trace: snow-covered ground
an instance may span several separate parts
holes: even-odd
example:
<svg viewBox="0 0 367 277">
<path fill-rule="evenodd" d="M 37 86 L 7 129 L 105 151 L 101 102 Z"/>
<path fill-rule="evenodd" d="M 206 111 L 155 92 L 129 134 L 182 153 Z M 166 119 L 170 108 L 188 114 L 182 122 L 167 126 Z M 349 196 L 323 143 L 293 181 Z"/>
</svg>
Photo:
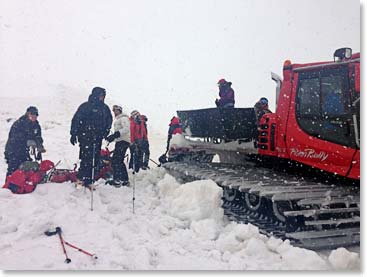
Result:
<svg viewBox="0 0 367 277">
<path fill-rule="evenodd" d="M 291 246 L 289 242 L 261 235 L 255 226 L 235 223 L 227 220 L 221 207 L 222 190 L 214 182 L 207 180 L 183 184 L 178 184 L 175 179 L 160 168 L 151 163 L 151 170 L 140 172 L 135 176 L 135 215 L 132 210 L 133 187 L 114 188 L 101 182 L 94 194 L 94 211 L 90 210 L 91 195 L 89 191 L 76 190 L 71 183 L 58 184 L 54 183 L 40 184 L 33 193 L 25 195 L 16 195 L 5 189 L 0 189 L 0 269 L 5 270 L 203 270 L 333 270 L 337 269 L 360 270 L 359 248 L 354 252 L 341 248 L 335 251 L 319 253 Z M 87 99 L 89 92 L 61 86 L 49 86 L 50 95 L 46 98 L 16 98 L 10 95 L 0 98 L 1 107 L 0 112 L 0 180 L 5 180 L 6 166 L 3 156 L 3 151 L 11 124 L 22 114 L 29 105 L 38 105 L 40 114 L 39 118 L 47 151 L 43 158 L 55 161 L 61 160 L 60 168 L 72 168 L 78 157 L 78 147 L 69 144 L 69 131 L 71 118 L 79 104 Z M 151 150 L 151 157 L 155 160 L 165 151 L 166 131 L 158 132 L 154 128 L 155 122 L 148 121 Z M 63 236 L 66 241 L 98 256 L 98 260 L 93 260 L 88 256 L 67 246 L 66 251 L 72 263 L 64 263 L 65 259 L 58 236 L 45 236 L 44 231 L 60 226 L 63 231 Z M 106 104 L 113 105 L 113 100 L 107 97 Z M 130 174 L 130 179 L 133 183 L 134 177 Z"/>
</svg>

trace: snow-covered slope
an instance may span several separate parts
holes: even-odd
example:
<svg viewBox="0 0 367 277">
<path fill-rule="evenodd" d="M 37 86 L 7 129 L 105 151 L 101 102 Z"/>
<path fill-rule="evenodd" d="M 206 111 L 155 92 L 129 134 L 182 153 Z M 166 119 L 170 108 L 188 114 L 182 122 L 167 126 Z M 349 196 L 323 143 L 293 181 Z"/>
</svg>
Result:
<svg viewBox="0 0 367 277">
<path fill-rule="evenodd" d="M 16 195 L 5 189 L 0 189 L 0 269 L 77 270 L 258 270 L 307 270 L 360 269 L 359 254 L 340 249 L 327 254 L 323 254 L 290 246 L 288 242 L 262 236 L 255 226 L 230 222 L 224 217 L 221 205 L 222 190 L 211 180 L 198 181 L 181 185 L 161 168 L 151 163 L 151 170 L 140 172 L 134 176 L 130 173 L 130 179 L 135 185 L 135 214 L 133 214 L 133 187 L 114 188 L 101 182 L 94 194 L 94 211 L 90 210 L 91 195 L 89 191 L 76 190 L 71 183 L 58 184 L 54 183 L 40 184 L 33 193 L 25 195 Z M 24 112 L 28 105 L 38 105 L 40 112 L 39 120 L 43 130 L 43 135 L 47 152 L 43 159 L 61 160 L 60 168 L 72 168 L 78 157 L 78 147 L 69 144 L 69 129 L 72 116 L 79 104 L 87 99 L 89 93 L 73 88 L 58 86 L 49 88 L 50 93 L 47 98 L 1 97 L 0 126 L 0 181 L 5 179 L 6 165 L 3 159 L 3 151 L 11 124 Z M 88 256 L 67 246 L 66 250 L 71 262 L 66 264 L 60 242 L 57 236 L 46 237 L 43 232 L 56 227 L 61 227 L 66 241 L 98 256 L 98 260 L 93 260 Z M 160 133 L 149 132 L 152 158 L 156 160 L 165 149 L 165 129 Z M 113 105 L 113 101 L 107 97 L 106 104 Z M 150 127 L 155 122 L 148 122 Z"/>
</svg>

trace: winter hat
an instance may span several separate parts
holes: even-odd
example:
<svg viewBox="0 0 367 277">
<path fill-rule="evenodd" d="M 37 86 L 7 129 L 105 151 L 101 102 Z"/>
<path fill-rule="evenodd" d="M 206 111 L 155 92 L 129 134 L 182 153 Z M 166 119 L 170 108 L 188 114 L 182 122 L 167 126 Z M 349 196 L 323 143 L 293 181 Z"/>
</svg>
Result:
<svg viewBox="0 0 367 277">
<path fill-rule="evenodd" d="M 113 105 L 112 109 L 115 110 L 119 110 L 121 113 L 123 109 L 122 110 L 122 106 L 118 105 Z"/>
<path fill-rule="evenodd" d="M 45 160 L 41 162 L 40 165 L 40 171 L 45 172 L 46 172 L 54 167 L 54 163 L 52 161 L 48 160 Z"/>
<path fill-rule="evenodd" d="M 94 87 L 92 90 L 92 95 L 96 97 L 99 97 L 103 95 L 105 96 L 106 94 L 106 90 L 104 88 L 98 87 Z"/>
<path fill-rule="evenodd" d="M 38 110 L 35 106 L 31 106 L 29 107 L 28 107 L 26 111 L 27 113 L 29 112 L 30 114 L 38 116 L 39 114 L 38 115 Z"/>
<path fill-rule="evenodd" d="M 220 79 L 217 83 L 219 85 L 223 85 L 227 83 L 227 81 L 223 78 L 224 79 Z"/>
<path fill-rule="evenodd" d="M 140 114 L 137 110 L 135 110 L 131 112 L 131 116 L 134 118 L 137 116 L 141 115 Z"/>
<path fill-rule="evenodd" d="M 176 125 L 180 124 L 179 118 L 175 116 L 171 119 L 170 125 Z"/>
</svg>

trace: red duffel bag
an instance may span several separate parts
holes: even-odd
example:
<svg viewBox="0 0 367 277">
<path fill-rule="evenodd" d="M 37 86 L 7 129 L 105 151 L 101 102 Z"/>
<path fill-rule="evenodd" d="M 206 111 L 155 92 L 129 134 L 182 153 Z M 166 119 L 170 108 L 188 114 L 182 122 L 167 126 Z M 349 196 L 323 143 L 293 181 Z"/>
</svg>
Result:
<svg viewBox="0 0 367 277">
<path fill-rule="evenodd" d="M 51 175 L 49 181 L 50 182 L 59 183 L 68 182 L 66 181 L 76 182 L 77 178 L 77 172 L 76 170 L 62 169 L 56 169 Z"/>
</svg>

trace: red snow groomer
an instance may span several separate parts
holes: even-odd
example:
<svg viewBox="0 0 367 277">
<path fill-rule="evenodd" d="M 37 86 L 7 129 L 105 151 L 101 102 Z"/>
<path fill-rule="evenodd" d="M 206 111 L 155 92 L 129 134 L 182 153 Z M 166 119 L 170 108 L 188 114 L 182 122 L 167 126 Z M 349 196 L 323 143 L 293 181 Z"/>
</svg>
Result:
<svg viewBox="0 0 367 277">
<path fill-rule="evenodd" d="M 181 145 L 172 142 L 168 157 L 169 162 L 163 165 L 171 173 L 185 179 L 212 179 L 224 189 L 224 206 L 227 213 L 238 220 L 255 224 L 266 233 L 271 233 L 308 248 L 317 249 L 359 244 L 360 228 L 360 199 L 359 190 L 360 168 L 360 53 L 352 54 L 351 48 L 343 48 L 335 51 L 333 61 L 302 64 L 294 64 L 288 60 L 284 62 L 282 78 L 272 72 L 272 78 L 276 83 L 276 109 L 274 113 L 267 113 L 257 120 L 255 110 L 251 108 L 217 108 L 177 112 L 184 129 L 185 143 Z"/>
</svg>

